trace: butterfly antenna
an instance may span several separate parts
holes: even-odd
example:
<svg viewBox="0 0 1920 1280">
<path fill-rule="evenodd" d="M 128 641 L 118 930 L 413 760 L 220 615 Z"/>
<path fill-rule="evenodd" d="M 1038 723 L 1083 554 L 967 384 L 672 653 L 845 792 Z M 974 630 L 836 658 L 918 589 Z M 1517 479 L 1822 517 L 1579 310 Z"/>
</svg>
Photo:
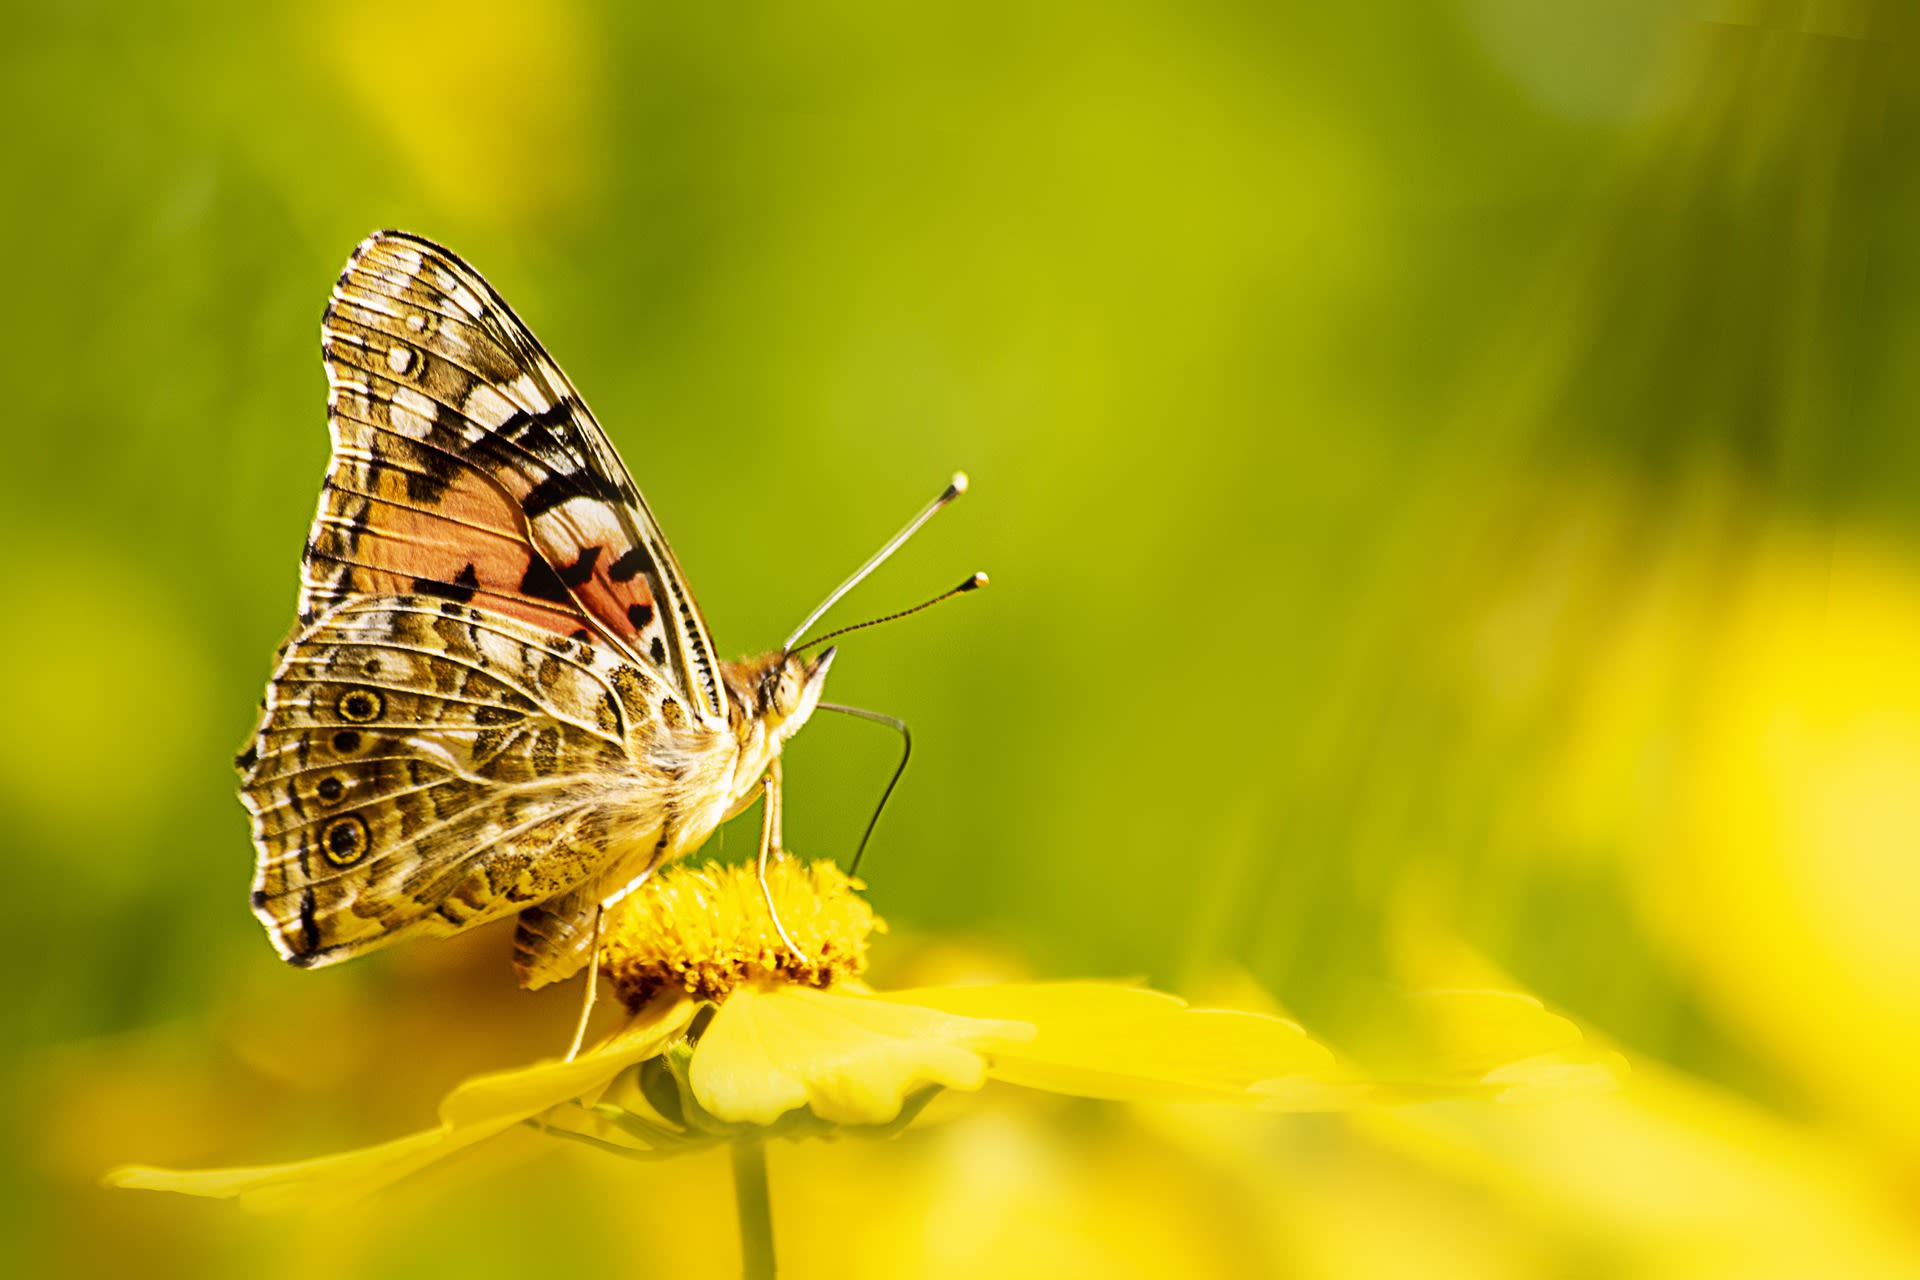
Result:
<svg viewBox="0 0 1920 1280">
<path fill-rule="evenodd" d="M 785 652 L 795 653 L 818 645 L 847 634 L 911 616 L 954 597 L 988 585 L 988 574 L 977 572 L 958 585 L 913 607 L 836 629 L 795 646 L 789 643 Z"/>
<path fill-rule="evenodd" d="M 881 816 L 903 773 L 911 756 L 912 742 L 910 730 L 904 721 L 896 717 L 848 705 L 820 702 L 816 709 L 835 712 L 863 719 L 892 728 L 902 736 L 903 753 L 865 829 L 847 872 L 850 877 L 856 875 L 865 850 Z"/>
<path fill-rule="evenodd" d="M 838 587 L 796 627 L 783 646 L 784 651 L 791 652 L 796 641 L 821 617 L 888 558 L 941 509 L 966 492 L 969 480 L 964 472 L 956 472 L 944 490 Z"/>
</svg>

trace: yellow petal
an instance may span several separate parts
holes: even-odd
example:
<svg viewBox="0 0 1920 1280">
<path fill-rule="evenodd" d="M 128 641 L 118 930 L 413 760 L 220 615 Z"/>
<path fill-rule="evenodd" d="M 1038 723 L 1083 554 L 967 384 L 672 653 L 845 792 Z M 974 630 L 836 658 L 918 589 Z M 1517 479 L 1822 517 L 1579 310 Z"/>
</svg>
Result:
<svg viewBox="0 0 1920 1280">
<path fill-rule="evenodd" d="M 735 991 L 720 1008 L 695 1051 L 688 1076 L 699 1103 L 722 1121 L 766 1125 L 804 1104 L 822 1119 L 838 1124 L 884 1124 L 898 1116 L 904 1096 L 931 1083 L 957 1089 L 976 1089 L 985 1081 L 985 1054 L 1031 1037 L 1032 1029 L 1020 1023 L 956 1016 L 929 1008 L 791 986 L 746 986 Z"/>
<path fill-rule="evenodd" d="M 1410 885 L 1408 901 L 1400 906 L 1394 939 L 1398 967 L 1410 988 L 1354 1051 L 1374 1066 L 1379 1102 L 1418 1102 L 1450 1097 L 1473 1097 L 1506 1103 L 1555 1101 L 1616 1090 L 1630 1071 L 1625 1058 L 1590 1039 L 1577 1023 L 1552 1011 L 1430 913 L 1426 902 L 1439 896 Z"/>
<path fill-rule="evenodd" d="M 1581 1044 L 1583 1036 L 1574 1022 L 1548 1011 L 1539 999 L 1517 991 L 1456 989 L 1414 992 L 1406 997 L 1409 1009 L 1428 1038 L 1433 1067 L 1448 1073 L 1478 1075 L 1523 1059 L 1566 1050 Z"/>
<path fill-rule="evenodd" d="M 1519 991 L 1490 989 L 1439 989 L 1406 994 L 1358 1052 L 1368 1062 L 1375 1085 L 1371 1100 L 1385 1104 L 1418 1103 L 1450 1098 L 1476 1098 L 1507 1103 L 1549 1102 L 1618 1089 L 1630 1069 L 1622 1055 L 1589 1042 L 1577 1024 L 1548 1010 L 1538 999 Z"/>
<path fill-rule="evenodd" d="M 550 1107 L 581 1097 L 607 1083 L 629 1065 L 655 1055 L 690 1022 L 697 1005 L 683 997 L 665 997 L 656 1000 L 604 1042 L 571 1061 L 548 1060 L 523 1068 L 475 1078 L 459 1085 L 441 1102 L 439 1113 L 444 1127 L 455 1128 L 474 1124 L 515 1123 Z"/>
<path fill-rule="evenodd" d="M 1495 1089 L 1491 1100 L 1503 1103 L 1546 1103 L 1611 1092 L 1621 1087 L 1630 1070 L 1626 1057 L 1614 1051 L 1597 1051 L 1586 1057 L 1577 1050 L 1564 1053 L 1547 1054 L 1503 1065 L 1484 1074 L 1480 1083 Z"/>
<path fill-rule="evenodd" d="M 475 1135 L 456 1142 L 446 1130 L 435 1129 L 354 1151 L 278 1165 L 201 1170 L 174 1170 L 144 1166 L 125 1166 L 109 1172 L 103 1180 L 107 1186 L 166 1191 L 212 1198 L 240 1198 L 245 1208 L 261 1212 L 326 1211 L 339 1208 L 375 1189 L 386 1186 L 487 1134 Z"/>
<path fill-rule="evenodd" d="M 1330 1077 L 1335 1070 L 1332 1054 L 1291 1021 L 1255 1013 L 1191 1009 L 1175 997 L 1147 989 L 1089 982 L 1062 982 L 928 988 L 887 993 L 874 999 L 922 1006 L 973 1017 L 1015 1020 L 1037 1028 L 1032 1040 L 994 1051 L 989 1071 L 994 1077 L 1024 1086 L 1089 1097 L 1120 1100 L 1255 1099 L 1249 1090 L 1260 1083 L 1269 1104 L 1284 1093 L 1273 1080 Z"/>
<path fill-rule="evenodd" d="M 601 1087 L 632 1063 L 654 1055 L 689 1023 L 695 1006 L 681 997 L 657 1000 L 614 1036 L 571 1062 L 553 1061 L 464 1081 L 442 1101 L 440 1127 L 363 1149 L 279 1165 L 191 1171 L 128 1165 L 107 1174 L 106 1185 L 220 1198 L 239 1198 L 244 1208 L 261 1212 L 325 1212 L 346 1206 L 458 1151 L 495 1136 L 542 1111 Z"/>
</svg>

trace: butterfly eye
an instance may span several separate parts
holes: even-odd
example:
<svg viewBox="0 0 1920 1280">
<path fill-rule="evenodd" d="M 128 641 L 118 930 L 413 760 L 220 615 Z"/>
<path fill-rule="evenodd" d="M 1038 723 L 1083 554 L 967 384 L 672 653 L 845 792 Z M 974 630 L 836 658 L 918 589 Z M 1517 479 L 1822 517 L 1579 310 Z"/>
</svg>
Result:
<svg viewBox="0 0 1920 1280">
<path fill-rule="evenodd" d="M 356 689 L 343 694 L 337 704 L 337 710 L 342 719 L 355 723 L 366 723 L 378 719 L 383 709 L 383 701 L 377 693 L 363 689 Z"/>
<path fill-rule="evenodd" d="M 369 833 L 365 822 L 357 816 L 346 816 L 331 821 L 322 829 L 321 843 L 325 858 L 335 866 L 344 867 L 353 865 L 365 855 L 370 843 Z"/>
</svg>

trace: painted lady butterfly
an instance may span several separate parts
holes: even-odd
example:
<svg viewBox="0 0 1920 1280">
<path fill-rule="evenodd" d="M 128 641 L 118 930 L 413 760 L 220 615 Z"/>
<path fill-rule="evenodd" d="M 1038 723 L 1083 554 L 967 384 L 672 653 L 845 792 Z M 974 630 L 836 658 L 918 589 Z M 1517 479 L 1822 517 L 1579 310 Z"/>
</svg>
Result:
<svg viewBox="0 0 1920 1280">
<path fill-rule="evenodd" d="M 665 537 L 604 433 L 560 369 L 497 293 L 457 256 L 421 238 L 392 231 L 372 235 L 354 251 L 322 321 L 333 455 L 305 554 L 298 630 L 280 653 L 253 741 L 236 760 L 258 857 L 251 903 L 283 958 L 302 967 L 330 964 L 403 937 L 447 935 L 517 912 L 515 963 L 523 986 L 538 987 L 576 972 L 589 960 L 600 906 L 661 864 L 689 852 L 766 789 L 769 839 L 777 848 L 778 753 L 817 706 L 833 650 L 804 658 L 791 646 L 742 662 L 721 662 Z"/>
</svg>

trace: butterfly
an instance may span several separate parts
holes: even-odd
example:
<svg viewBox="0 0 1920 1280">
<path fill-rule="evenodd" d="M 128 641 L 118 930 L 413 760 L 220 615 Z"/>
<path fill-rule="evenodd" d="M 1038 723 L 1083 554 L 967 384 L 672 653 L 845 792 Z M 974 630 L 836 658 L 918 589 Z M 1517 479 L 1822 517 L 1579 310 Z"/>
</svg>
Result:
<svg viewBox="0 0 1920 1280">
<path fill-rule="evenodd" d="M 321 327 L 333 453 L 304 556 L 297 628 L 278 656 L 251 743 L 235 758 L 257 855 L 251 905 L 283 959 L 302 967 L 327 965 L 404 938 L 448 935 L 517 914 L 514 961 L 522 986 L 538 987 L 575 974 L 590 959 L 600 906 L 666 862 L 690 852 L 764 790 L 774 823 L 780 749 L 817 706 L 834 650 L 807 657 L 787 646 L 746 661 L 719 661 L 695 597 L 645 500 L 578 392 L 501 296 L 454 253 L 415 235 L 383 230 L 358 245 L 334 288 Z"/>
</svg>

